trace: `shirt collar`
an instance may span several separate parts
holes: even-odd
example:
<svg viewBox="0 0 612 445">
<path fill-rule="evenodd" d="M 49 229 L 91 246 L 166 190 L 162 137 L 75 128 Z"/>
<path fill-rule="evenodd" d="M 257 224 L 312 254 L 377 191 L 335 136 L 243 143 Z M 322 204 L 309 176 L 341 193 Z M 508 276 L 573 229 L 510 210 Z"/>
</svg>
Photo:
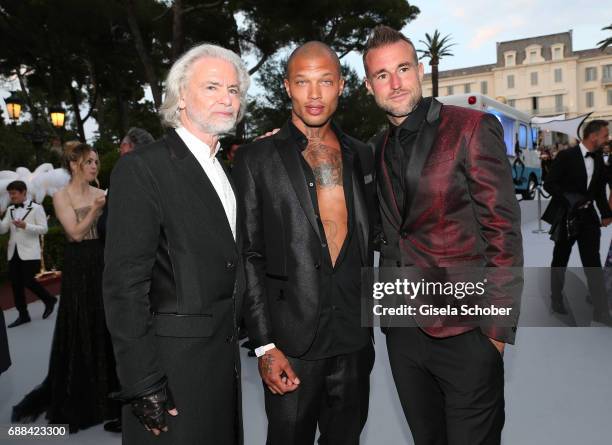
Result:
<svg viewBox="0 0 612 445">
<path fill-rule="evenodd" d="M 579 146 L 582 153 L 582 157 L 585 158 L 587 153 L 590 151 L 584 146 L 582 142 L 580 142 Z"/>
<path fill-rule="evenodd" d="M 23 204 L 23 208 L 26 208 L 30 206 L 31 204 L 31 200 L 26 199 L 22 204 Z M 11 204 L 12 207 L 15 208 L 15 204 Z"/>
<path fill-rule="evenodd" d="M 204 159 L 208 159 L 213 160 L 219 152 L 221 145 L 218 141 L 212 156 L 210 155 L 211 147 L 189 131 L 184 127 L 179 127 L 175 129 L 175 131 L 187 146 L 192 153 L 205 154 Z"/>
</svg>

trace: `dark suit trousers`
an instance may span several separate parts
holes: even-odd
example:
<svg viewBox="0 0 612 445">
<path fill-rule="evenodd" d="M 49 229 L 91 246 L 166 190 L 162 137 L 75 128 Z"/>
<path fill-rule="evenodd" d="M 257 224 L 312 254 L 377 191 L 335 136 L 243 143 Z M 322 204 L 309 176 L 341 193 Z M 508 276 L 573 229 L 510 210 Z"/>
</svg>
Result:
<svg viewBox="0 0 612 445">
<path fill-rule="evenodd" d="M 598 218 L 592 209 L 585 216 L 583 225 L 576 239 L 565 239 L 555 242 L 551 267 L 551 283 L 552 299 L 561 301 L 565 278 L 566 269 L 574 243 L 578 243 L 581 261 L 584 268 L 590 293 L 596 312 L 607 312 L 608 308 L 600 252 L 600 238 L 601 232 Z"/>
<path fill-rule="evenodd" d="M 402 406 L 416 445 L 499 445 L 505 420 L 504 401 L 504 369 L 502 356 L 488 338 L 477 329 L 460 335 L 446 338 L 432 338 L 418 328 L 389 328 L 386 335 L 391 370 Z"/>
<path fill-rule="evenodd" d="M 320 432 L 319 445 L 359 445 L 359 437 L 367 419 L 369 402 L 369 380 L 374 361 L 374 347 L 370 344 L 358 351 L 319 360 L 302 360 L 297 358 L 287 357 L 291 365 L 301 382 L 298 389 L 284 395 L 273 395 L 264 384 L 266 414 L 268 418 L 268 432 L 267 445 L 312 445 L 315 439 L 317 424 Z"/>
<path fill-rule="evenodd" d="M 25 287 L 30 290 L 40 299 L 46 304 L 51 303 L 54 298 L 41 284 L 36 281 L 35 276 L 40 270 L 40 260 L 21 260 L 18 254 L 17 249 L 15 249 L 13 256 L 9 262 L 9 277 L 11 281 L 15 305 L 20 315 L 25 315 L 28 313 L 25 295 Z"/>
</svg>

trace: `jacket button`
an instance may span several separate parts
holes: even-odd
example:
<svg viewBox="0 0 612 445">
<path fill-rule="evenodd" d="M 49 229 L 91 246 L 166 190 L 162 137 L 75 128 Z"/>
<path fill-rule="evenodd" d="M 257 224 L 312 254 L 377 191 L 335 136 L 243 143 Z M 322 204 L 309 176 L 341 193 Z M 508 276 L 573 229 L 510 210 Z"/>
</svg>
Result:
<svg viewBox="0 0 612 445">
<path fill-rule="evenodd" d="M 225 267 L 227 270 L 231 270 L 235 268 L 235 265 L 233 261 L 227 261 L 225 265 Z"/>
<path fill-rule="evenodd" d="M 318 262 L 314 264 L 315 269 L 319 269 L 320 268 L 320 264 Z"/>
<path fill-rule="evenodd" d="M 401 261 L 398 260 L 396 263 L 397 268 L 398 267 L 401 267 L 402 265 Z"/>
<path fill-rule="evenodd" d="M 408 237 L 408 232 L 406 231 L 402 231 L 400 234 L 403 239 L 407 239 Z"/>
</svg>

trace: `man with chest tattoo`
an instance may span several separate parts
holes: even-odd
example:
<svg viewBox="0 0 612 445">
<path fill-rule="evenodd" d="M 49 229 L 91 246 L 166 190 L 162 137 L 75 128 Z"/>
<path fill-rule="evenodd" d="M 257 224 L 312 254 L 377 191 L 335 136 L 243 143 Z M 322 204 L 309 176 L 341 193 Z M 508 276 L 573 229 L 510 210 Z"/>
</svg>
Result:
<svg viewBox="0 0 612 445">
<path fill-rule="evenodd" d="M 259 359 L 259 369 L 264 385 L 266 411 L 268 418 L 268 445 L 313 444 L 318 425 L 321 444 L 358 444 L 361 431 L 367 418 L 369 395 L 369 378 L 374 359 L 371 331 L 360 324 L 360 268 L 372 266 L 373 258 L 368 211 L 374 191 L 371 179 L 373 155 L 367 146 L 342 132 L 331 120 L 344 86 L 338 56 L 322 42 L 308 42 L 294 51 L 288 60 L 284 85 L 292 103 L 291 118 L 277 134 L 242 147 L 237 154 L 234 175 L 237 184 L 239 213 L 242 218 L 243 244 L 247 283 L 244 315 L 250 338 Z"/>
</svg>

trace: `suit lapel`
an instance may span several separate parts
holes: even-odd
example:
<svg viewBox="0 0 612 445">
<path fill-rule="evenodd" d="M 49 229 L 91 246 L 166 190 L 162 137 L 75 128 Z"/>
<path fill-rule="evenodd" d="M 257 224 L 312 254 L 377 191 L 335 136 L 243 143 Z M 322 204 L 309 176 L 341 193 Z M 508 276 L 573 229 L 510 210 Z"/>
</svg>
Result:
<svg viewBox="0 0 612 445">
<path fill-rule="evenodd" d="M 354 218 L 355 228 L 360 231 L 360 242 L 362 258 L 362 264 L 368 264 L 367 258 L 368 254 L 369 227 L 368 210 L 365 200 L 365 188 L 363 171 L 359 157 L 356 153 L 351 164 L 348 161 L 345 167 L 350 169 L 352 184 L 354 211 Z"/>
<path fill-rule="evenodd" d="M 595 184 L 599 182 L 598 179 L 600 174 L 600 170 L 603 162 L 599 155 L 600 154 L 596 152 L 595 157 L 592 158 L 594 167 L 593 171 L 593 175 L 590 183 L 587 189 L 588 192 L 590 192 L 594 186 Z"/>
<path fill-rule="evenodd" d="M 405 194 L 404 213 L 402 220 L 401 229 L 406 229 L 411 221 L 412 217 L 411 207 L 413 206 L 423 168 L 431 150 L 439 129 L 440 117 L 441 103 L 433 99 L 430 105 L 426 118 L 421 124 L 410 159 L 409 164 L 404 173 Z"/>
<path fill-rule="evenodd" d="M 222 203 L 212 183 L 195 157 L 173 129 L 166 135 L 166 140 L 171 153 L 171 157 L 180 172 L 183 179 L 189 186 L 194 194 L 199 198 L 199 202 L 208 210 L 208 217 L 214 220 L 214 227 L 220 231 L 221 235 L 231 239 L 234 243 L 234 238 Z"/>
<path fill-rule="evenodd" d="M 22 221 L 26 221 L 25 220 L 32 211 L 33 209 L 33 205 L 31 200 L 30 203 L 26 209 L 26 212 L 22 218 Z"/>
<path fill-rule="evenodd" d="M 309 192 L 300 157 L 299 148 L 291 133 L 287 123 L 278 134 L 274 141 L 279 154 L 289 177 L 290 181 L 306 217 L 320 240 L 321 236 Z"/>
<path fill-rule="evenodd" d="M 579 176 L 579 180 L 582 188 L 587 191 L 589 187 L 587 186 L 588 176 L 586 169 L 585 161 L 582 155 L 582 150 L 581 152 L 580 146 L 576 146 L 573 150 L 574 150 L 575 161 L 579 166 L 576 172 Z"/>
</svg>

